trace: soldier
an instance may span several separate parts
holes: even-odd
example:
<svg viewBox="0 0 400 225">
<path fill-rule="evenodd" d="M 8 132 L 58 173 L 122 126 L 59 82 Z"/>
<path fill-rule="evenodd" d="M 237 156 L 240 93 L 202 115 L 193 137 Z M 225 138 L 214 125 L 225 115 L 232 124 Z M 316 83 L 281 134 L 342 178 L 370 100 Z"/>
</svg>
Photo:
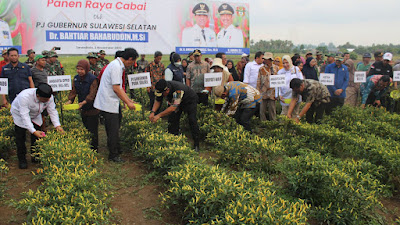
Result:
<svg viewBox="0 0 400 225">
<path fill-rule="evenodd" d="M 234 47 L 239 48 L 243 47 L 244 43 L 243 42 L 243 32 L 239 29 L 235 28 L 235 26 L 231 23 L 233 23 L 233 19 L 234 9 L 229 4 L 225 3 L 218 8 L 218 13 L 220 14 L 220 18 L 222 26 L 223 26 L 217 36 L 217 41 L 218 47 Z"/>
<path fill-rule="evenodd" d="M 137 61 L 138 68 L 138 72 L 141 73 L 145 72 L 145 70 L 148 64 L 149 64 L 147 60 L 145 60 L 145 54 L 141 54 L 141 59 Z"/>
<path fill-rule="evenodd" d="M 64 69 L 60 62 L 57 60 L 58 56 L 56 52 L 54 51 L 49 51 L 47 56 L 50 58 L 48 58 L 48 62 L 46 65 L 45 69 L 48 71 L 50 77 L 51 76 L 60 75 L 64 75 Z"/>
<path fill-rule="evenodd" d="M 29 49 L 27 52 L 27 57 L 29 58 L 25 61 L 25 65 L 26 64 L 31 68 L 33 68 L 35 60 L 35 51 L 33 49 Z"/>
<path fill-rule="evenodd" d="M 216 36 L 214 31 L 210 28 L 206 27 L 208 20 L 209 7 L 204 3 L 199 3 L 193 8 L 192 12 L 195 16 L 196 23 L 193 27 L 185 28 L 182 34 L 182 46 L 195 47 L 216 47 Z"/>
<path fill-rule="evenodd" d="M 96 53 L 90 52 L 87 57 L 88 60 L 90 64 L 90 72 L 97 77 L 98 77 L 102 69 L 100 62 L 97 62 L 98 56 Z"/>
<path fill-rule="evenodd" d="M 104 50 L 100 50 L 99 53 L 99 62 L 103 68 L 106 64 L 107 65 L 110 63 L 108 59 L 105 58 L 106 53 L 105 52 Z"/>
</svg>

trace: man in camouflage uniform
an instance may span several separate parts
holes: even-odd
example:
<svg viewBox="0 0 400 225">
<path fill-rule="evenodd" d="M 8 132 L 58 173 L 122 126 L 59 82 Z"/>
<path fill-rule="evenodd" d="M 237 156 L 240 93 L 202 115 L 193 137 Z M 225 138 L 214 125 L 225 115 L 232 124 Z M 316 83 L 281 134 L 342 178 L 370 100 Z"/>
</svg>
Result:
<svg viewBox="0 0 400 225">
<path fill-rule="evenodd" d="M 142 73 L 145 72 L 146 68 L 149 63 L 146 59 L 145 61 L 145 54 L 141 54 L 141 59 L 137 61 L 137 65 L 138 67 L 137 69 L 138 73 Z"/>
<path fill-rule="evenodd" d="M 29 49 L 27 52 L 27 57 L 29 58 L 25 61 L 25 65 L 26 64 L 32 69 L 34 65 L 35 61 L 35 51 L 33 49 Z"/>
<path fill-rule="evenodd" d="M 58 56 L 56 52 L 54 51 L 49 51 L 47 55 L 49 57 L 48 59 L 48 63 L 47 63 L 45 68 L 48 72 L 49 76 L 62 75 L 64 75 L 64 69 L 60 62 L 57 60 Z"/>
<path fill-rule="evenodd" d="M 104 50 L 100 50 L 99 53 L 99 59 L 98 61 L 101 65 L 103 67 L 109 64 L 110 63 L 108 59 L 105 58 L 106 54 Z"/>
<path fill-rule="evenodd" d="M 293 90 L 292 95 L 292 100 L 290 104 L 287 116 L 291 119 L 292 112 L 300 96 L 302 96 L 302 101 L 306 103 L 302 110 L 295 119 L 297 123 L 299 122 L 302 116 L 306 115 L 306 121 L 309 123 L 318 123 L 322 120 L 326 105 L 330 102 L 330 93 L 327 87 L 315 80 L 307 79 L 301 80 L 297 78 L 293 78 L 290 83 L 290 88 Z"/>
<path fill-rule="evenodd" d="M 100 62 L 97 62 L 98 57 L 97 53 L 91 52 L 90 52 L 87 57 L 88 61 L 89 59 L 90 67 L 90 73 L 91 73 L 97 77 L 98 77 L 103 67 Z"/>
</svg>

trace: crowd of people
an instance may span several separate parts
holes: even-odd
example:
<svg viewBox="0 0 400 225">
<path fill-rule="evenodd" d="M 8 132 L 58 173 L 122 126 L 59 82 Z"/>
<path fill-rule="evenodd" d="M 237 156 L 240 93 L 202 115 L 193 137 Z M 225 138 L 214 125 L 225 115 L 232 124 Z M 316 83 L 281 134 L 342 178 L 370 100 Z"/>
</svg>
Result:
<svg viewBox="0 0 400 225">
<path fill-rule="evenodd" d="M 91 145 L 93 150 L 97 151 L 99 118 L 103 118 L 107 136 L 107 145 L 109 152 L 109 160 L 115 162 L 123 162 L 119 140 L 119 131 L 121 124 L 121 101 L 130 109 L 135 109 L 135 103 L 132 99 L 134 94 L 127 92 L 127 75 L 146 72 L 150 73 L 151 86 L 146 89 L 150 100 L 148 107 L 150 111 L 149 120 L 154 123 L 163 117 L 168 117 L 168 132 L 176 135 L 180 133 L 179 122 L 183 112 L 187 114 L 191 133 L 194 141 L 194 149 L 199 152 L 199 128 L 196 117 L 198 104 L 208 105 L 213 104 L 214 109 L 233 117 L 247 130 L 251 131 L 251 118 L 256 114 L 261 121 L 277 119 L 277 102 L 282 107 L 281 114 L 299 122 L 304 115 L 308 123 L 319 123 L 325 114 L 329 114 L 336 108 L 345 104 L 364 107 L 367 105 L 391 107 L 392 103 L 386 94 L 392 81 L 393 71 L 400 71 L 400 63 L 392 67 L 392 53 L 374 52 L 375 62 L 371 63 L 371 53 L 364 53 L 362 62 L 355 64 L 348 53 L 338 55 L 330 54 L 325 61 L 322 53 L 316 52 L 315 59 L 310 51 L 303 57 L 298 54 L 291 56 L 276 57 L 270 52 L 255 52 L 253 61 L 249 60 L 249 55 L 243 54 L 237 65 L 223 53 L 216 54 L 214 58 L 202 59 L 202 52 L 197 49 L 184 58 L 174 51 L 169 56 L 170 65 L 166 66 L 162 63 L 163 53 L 155 51 L 153 60 L 148 62 L 145 55 L 139 55 L 134 48 L 128 48 L 123 51 L 116 51 L 113 62 L 105 59 L 106 51 L 91 52 L 76 64 L 76 75 L 73 79 L 72 89 L 65 104 L 72 104 L 77 97 L 83 123 L 91 134 Z M 11 113 L 14 119 L 19 167 L 23 169 L 27 167 L 25 142 L 26 130 L 31 133 L 32 147 L 38 138 L 44 137 L 46 129 L 44 119 L 48 114 L 54 126 L 59 132 L 64 132 L 59 121 L 52 89 L 47 83 L 47 76 L 64 75 L 64 69 L 59 60 L 55 49 L 36 55 L 32 49 L 28 51 L 26 63 L 19 62 L 19 53 L 17 49 L 11 48 L 2 52 L 4 60 L 0 62 L 2 78 L 8 78 L 8 98 L 3 94 L 0 100 L 3 106 L 11 105 Z M 222 77 L 221 85 L 214 87 L 205 87 L 204 77 L 206 73 L 220 73 Z M 271 87 L 270 80 L 273 75 L 284 75 L 286 84 L 278 88 Z M 335 74 L 334 85 L 325 85 L 319 82 L 319 78 L 322 73 Z M 365 83 L 354 82 L 355 71 L 363 71 L 367 74 Z M 165 109 L 161 108 L 164 97 L 168 103 Z M 210 95 L 215 95 L 214 102 L 210 103 Z M 32 162 L 37 162 L 36 158 L 32 157 Z M 306 103 L 300 108 L 300 102 Z"/>
</svg>

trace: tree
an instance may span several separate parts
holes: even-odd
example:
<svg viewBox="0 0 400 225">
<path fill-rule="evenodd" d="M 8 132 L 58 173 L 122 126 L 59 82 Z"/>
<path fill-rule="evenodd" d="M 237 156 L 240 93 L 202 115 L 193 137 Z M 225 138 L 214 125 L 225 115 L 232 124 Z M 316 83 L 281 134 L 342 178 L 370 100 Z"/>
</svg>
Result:
<svg viewBox="0 0 400 225">
<path fill-rule="evenodd" d="M 328 47 L 326 46 L 320 46 L 316 48 L 316 50 L 323 53 L 324 54 L 328 54 L 329 52 Z"/>
</svg>

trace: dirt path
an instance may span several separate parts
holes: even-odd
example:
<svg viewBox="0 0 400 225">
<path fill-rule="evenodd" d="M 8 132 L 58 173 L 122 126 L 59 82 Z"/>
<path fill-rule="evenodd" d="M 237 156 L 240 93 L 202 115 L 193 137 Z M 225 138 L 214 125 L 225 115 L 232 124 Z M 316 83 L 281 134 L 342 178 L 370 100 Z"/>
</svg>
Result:
<svg viewBox="0 0 400 225">
<path fill-rule="evenodd" d="M 6 180 L 6 186 L 5 197 L 0 200 L 0 225 L 4 225 L 21 224 L 26 221 L 27 216 L 26 216 L 25 212 L 18 210 L 9 204 L 9 200 L 13 200 L 17 201 L 23 198 L 22 197 L 21 193 L 26 192 L 30 189 L 36 190 L 39 185 L 41 185 L 41 181 L 37 180 L 33 180 L 32 171 L 35 171 L 39 166 L 35 164 L 30 163 L 30 159 L 29 156 L 27 157 L 28 161 L 28 169 L 22 170 L 18 168 L 18 161 L 16 157 L 16 152 L 15 150 L 11 152 L 11 156 L 8 162 L 9 171 Z"/>
</svg>

